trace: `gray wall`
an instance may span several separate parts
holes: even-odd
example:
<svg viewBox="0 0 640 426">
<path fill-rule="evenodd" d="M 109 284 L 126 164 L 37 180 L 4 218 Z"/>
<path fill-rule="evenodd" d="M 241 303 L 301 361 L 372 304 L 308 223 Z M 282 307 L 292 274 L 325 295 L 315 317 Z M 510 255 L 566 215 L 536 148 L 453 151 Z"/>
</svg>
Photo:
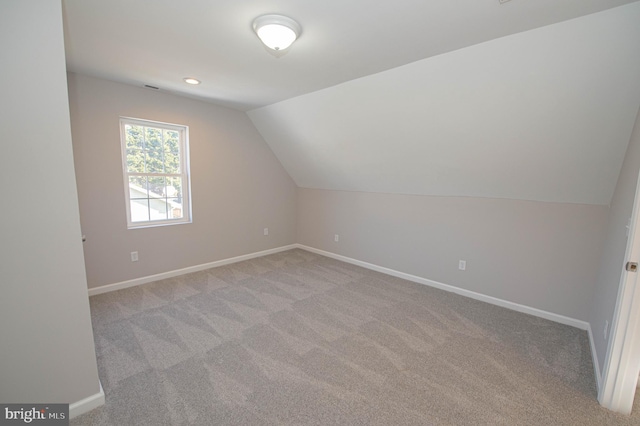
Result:
<svg viewBox="0 0 640 426">
<path fill-rule="evenodd" d="M 605 340 L 603 331 L 606 320 L 611 326 L 613 318 L 622 273 L 625 260 L 625 254 L 627 242 L 627 226 L 631 217 L 640 167 L 640 112 L 639 112 L 610 207 L 610 212 L 606 232 L 606 237 L 601 264 L 591 306 L 589 321 L 593 332 L 594 342 L 601 373 L 604 373 L 603 369 L 608 347 L 608 339 Z"/>
<path fill-rule="evenodd" d="M 74 403 L 100 392 L 89 310 L 74 171 L 66 82 L 61 5 L 60 0 L 8 0 L 0 5 L 0 126 L 2 132 L 0 162 L 0 179 L 3 185 L 2 220 L 0 224 L 0 279 L 2 291 L 0 303 L 0 401 L 4 403 Z"/>
<path fill-rule="evenodd" d="M 252 124 L 245 113 L 159 91 L 121 84 L 81 75 L 69 74 L 69 97 L 82 230 L 87 237 L 84 247 L 89 288 L 105 285 L 295 243 L 296 189 L 295 185 Z M 193 224 L 127 230 L 120 147 L 119 116 L 147 119 L 189 126 Z M 130 251 L 139 251 L 139 261 L 134 263 L 130 259 Z M 262 230 L 269 227 L 269 236 L 264 236 Z"/>
<path fill-rule="evenodd" d="M 298 193 L 298 243 L 339 254 L 476 292 L 584 321 L 587 317 L 599 261 L 608 211 L 607 206 L 553 203 L 465 197 L 434 197 L 321 190 L 299 188 Z M 457 270 L 460 259 L 467 261 L 467 271 Z M 334 242 L 334 234 L 340 234 L 340 242 Z"/>
</svg>

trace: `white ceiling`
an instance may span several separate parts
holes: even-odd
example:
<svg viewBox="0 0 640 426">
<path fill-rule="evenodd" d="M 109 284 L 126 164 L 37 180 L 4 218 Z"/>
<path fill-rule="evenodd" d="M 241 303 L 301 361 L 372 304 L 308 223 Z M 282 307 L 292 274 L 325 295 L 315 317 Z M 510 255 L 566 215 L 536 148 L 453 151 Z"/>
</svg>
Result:
<svg viewBox="0 0 640 426">
<path fill-rule="evenodd" d="M 253 122 L 299 186 L 328 189 L 430 195 L 490 197 L 606 205 L 610 202 L 640 104 L 640 2 L 622 7 L 483 43 L 379 73 L 248 112 Z"/>
<path fill-rule="evenodd" d="M 305 1 L 295 0 L 63 0 L 68 70 L 137 85 L 151 84 L 163 90 L 176 92 L 244 110 L 266 105 L 470 45 L 628 3 L 634 0 L 513 0 L 501 5 L 498 0 L 402 0 L 396 1 L 340 0 Z M 280 13 L 296 19 L 302 25 L 302 35 L 283 57 L 277 58 L 267 53 L 251 29 L 253 18 L 266 13 Z M 181 80 L 189 75 L 202 80 L 201 86 L 189 87 Z"/>
<path fill-rule="evenodd" d="M 609 204 L 640 102 L 640 3 L 629 0 L 513 0 L 501 5 L 498 0 L 403 0 L 395 2 L 373 2 L 369 0 L 327 0 L 320 2 L 292 0 L 63 0 L 68 70 L 140 86 L 150 84 L 163 90 L 247 111 L 251 119 L 297 184 L 303 187 L 412 194 L 491 197 L 582 203 Z M 264 13 L 281 13 L 296 19 L 303 27 L 301 38 L 280 58 L 269 54 L 251 30 L 252 19 Z M 187 86 L 181 79 L 188 76 L 202 79 L 201 86 Z"/>
</svg>

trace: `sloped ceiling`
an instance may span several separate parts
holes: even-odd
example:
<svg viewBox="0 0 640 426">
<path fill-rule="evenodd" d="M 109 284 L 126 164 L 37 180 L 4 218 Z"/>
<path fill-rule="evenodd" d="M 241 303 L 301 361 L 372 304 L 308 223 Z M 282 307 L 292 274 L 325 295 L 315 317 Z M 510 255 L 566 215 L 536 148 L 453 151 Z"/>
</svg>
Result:
<svg viewBox="0 0 640 426">
<path fill-rule="evenodd" d="M 611 199 L 640 103 L 640 2 L 512 35 L 442 54 L 249 111 L 249 116 L 299 187 L 427 195 L 489 197 L 607 205 Z"/>
<path fill-rule="evenodd" d="M 619 6 L 636 0 L 512 0 L 503 4 L 496 0 L 403 0 L 397 1 L 341 0 L 63 0 L 67 65 L 70 71 L 140 86 L 147 84 L 172 92 L 243 110 L 253 109 L 446 52 L 512 34 Z M 251 28 L 254 18 L 266 13 L 281 13 L 296 19 L 302 27 L 302 35 L 287 53 L 278 58 L 268 54 Z M 185 84 L 182 79 L 188 75 L 202 80 L 202 84 L 196 87 Z"/>
<path fill-rule="evenodd" d="M 511 0 L 501 5 L 498 0 L 410 0 L 379 2 L 368 0 L 326 0 L 318 2 L 294 0 L 62 0 L 68 70 L 139 86 L 148 84 L 166 91 L 246 111 L 296 183 L 301 187 L 432 195 L 496 197 L 579 203 L 609 204 L 640 101 L 640 2 L 636 0 Z M 302 26 L 302 36 L 283 56 L 269 55 L 250 28 L 254 17 L 273 12 L 293 16 Z M 203 80 L 200 86 L 187 86 L 181 79 L 190 75 Z"/>
</svg>

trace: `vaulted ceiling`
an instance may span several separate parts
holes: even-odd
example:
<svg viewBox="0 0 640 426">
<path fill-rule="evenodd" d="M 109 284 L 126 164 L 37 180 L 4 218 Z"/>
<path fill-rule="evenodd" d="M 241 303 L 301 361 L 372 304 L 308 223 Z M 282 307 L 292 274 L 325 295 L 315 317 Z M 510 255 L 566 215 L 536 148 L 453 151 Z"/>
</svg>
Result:
<svg viewBox="0 0 640 426">
<path fill-rule="evenodd" d="M 173 0 L 63 0 L 68 70 L 140 86 L 150 84 L 163 90 L 246 111 L 299 187 L 431 195 L 477 196 L 580 203 L 609 204 L 640 103 L 640 2 L 624 0 L 512 0 L 502 4 L 497 0 L 371 2 L 367 0 L 293 1 Z M 302 24 L 302 36 L 284 55 L 269 55 L 250 28 L 253 19 L 263 13 L 285 13 Z M 191 87 L 182 82 L 187 75 L 202 79 L 202 85 Z"/>
</svg>

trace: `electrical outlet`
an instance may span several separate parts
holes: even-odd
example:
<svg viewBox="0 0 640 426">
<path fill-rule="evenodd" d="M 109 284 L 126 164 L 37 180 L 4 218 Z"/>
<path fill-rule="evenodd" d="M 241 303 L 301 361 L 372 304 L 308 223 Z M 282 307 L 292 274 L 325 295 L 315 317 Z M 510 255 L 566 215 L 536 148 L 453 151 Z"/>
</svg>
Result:
<svg viewBox="0 0 640 426">
<path fill-rule="evenodd" d="M 339 236 L 340 235 L 336 234 L 334 236 L 334 242 L 339 242 Z"/>
<path fill-rule="evenodd" d="M 607 340 L 608 336 L 608 330 L 609 324 L 608 320 L 605 320 L 604 331 L 604 339 Z"/>
<path fill-rule="evenodd" d="M 268 228 L 264 228 L 264 235 L 267 236 L 269 235 L 269 230 Z"/>
<path fill-rule="evenodd" d="M 138 253 L 137 251 L 133 251 L 132 253 L 131 251 L 131 261 L 133 262 L 137 262 L 138 260 Z"/>
<path fill-rule="evenodd" d="M 463 271 L 466 270 L 466 261 L 464 260 L 459 260 L 459 270 Z"/>
</svg>

